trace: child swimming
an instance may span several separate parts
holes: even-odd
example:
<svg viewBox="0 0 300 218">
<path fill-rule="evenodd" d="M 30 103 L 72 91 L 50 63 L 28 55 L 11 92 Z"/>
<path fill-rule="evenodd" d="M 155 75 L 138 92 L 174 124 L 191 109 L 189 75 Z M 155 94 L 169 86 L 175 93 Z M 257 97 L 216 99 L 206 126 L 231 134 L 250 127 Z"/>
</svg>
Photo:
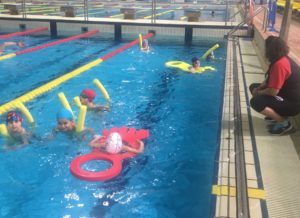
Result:
<svg viewBox="0 0 300 218">
<path fill-rule="evenodd" d="M 23 47 L 26 45 L 22 42 L 5 42 L 1 44 L 0 47 L 0 55 L 4 54 L 5 50 L 6 47 L 13 46 L 15 45 L 19 47 Z"/>
<path fill-rule="evenodd" d="M 80 132 L 76 132 L 76 125 L 74 121 L 72 112 L 70 110 L 63 108 L 57 112 L 56 116 L 57 122 L 57 126 L 53 129 L 51 138 L 56 135 L 60 132 L 64 133 L 71 137 L 75 137 L 79 139 L 84 139 L 87 134 L 91 134 L 93 137 L 94 133 L 93 129 L 89 128 L 85 128 L 84 130 Z"/>
<path fill-rule="evenodd" d="M 70 133 L 75 132 L 76 128 L 76 126 L 73 119 L 73 114 L 68 110 L 64 108 L 63 109 L 62 109 L 56 114 L 57 124 L 58 124 L 56 128 L 55 127 L 55 131 L 60 132 L 58 131 L 63 132 Z"/>
<path fill-rule="evenodd" d="M 144 51 L 149 51 L 150 49 L 150 47 L 147 39 L 145 39 L 142 41 L 142 45 L 141 50 Z"/>
<path fill-rule="evenodd" d="M 7 113 L 6 120 L 7 130 L 9 134 L 8 143 L 9 145 L 16 144 L 25 145 L 29 143 L 29 138 L 31 135 L 29 132 L 28 134 L 23 126 L 22 128 L 23 118 L 20 112 L 16 111 L 11 111 Z"/>
<path fill-rule="evenodd" d="M 80 100 L 81 104 L 87 106 L 88 111 L 89 110 L 96 111 L 109 111 L 109 107 L 105 105 L 100 105 L 96 104 L 93 102 L 96 96 L 96 94 L 94 90 L 90 89 L 85 89 L 81 92 L 80 96 Z"/>
<path fill-rule="evenodd" d="M 137 143 L 139 144 L 138 148 L 134 148 L 128 145 L 123 143 L 122 138 L 119 133 L 115 132 L 113 132 L 107 137 L 106 141 L 104 137 L 100 136 L 95 136 L 94 139 L 88 144 L 92 147 L 103 149 L 105 151 L 111 154 L 115 154 L 120 153 L 123 151 L 131 152 L 136 153 L 142 153 L 144 150 L 144 143 L 140 140 L 136 139 Z"/>
<path fill-rule="evenodd" d="M 192 72 L 190 73 L 195 73 L 201 66 L 200 60 L 196 57 L 193 57 L 192 60 L 192 66 L 188 69 Z"/>
</svg>

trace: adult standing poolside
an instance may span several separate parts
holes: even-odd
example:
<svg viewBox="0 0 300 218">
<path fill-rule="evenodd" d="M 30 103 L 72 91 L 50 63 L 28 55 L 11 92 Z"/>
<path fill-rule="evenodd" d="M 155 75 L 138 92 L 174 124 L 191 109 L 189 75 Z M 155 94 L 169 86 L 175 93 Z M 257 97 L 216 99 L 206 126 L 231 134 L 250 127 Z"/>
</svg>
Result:
<svg viewBox="0 0 300 218">
<path fill-rule="evenodd" d="M 281 38 L 273 36 L 269 36 L 266 40 L 265 45 L 265 54 L 270 63 L 269 68 L 265 75 L 265 80 L 261 83 L 257 83 L 251 84 L 249 88 L 253 96 L 250 102 L 252 108 L 258 112 L 264 115 L 268 118 L 274 121 L 269 130 L 269 133 L 279 135 L 286 133 L 293 129 L 293 125 L 289 122 L 288 117 L 297 115 L 300 111 L 300 68 L 295 62 L 288 57 L 289 48 Z"/>
</svg>

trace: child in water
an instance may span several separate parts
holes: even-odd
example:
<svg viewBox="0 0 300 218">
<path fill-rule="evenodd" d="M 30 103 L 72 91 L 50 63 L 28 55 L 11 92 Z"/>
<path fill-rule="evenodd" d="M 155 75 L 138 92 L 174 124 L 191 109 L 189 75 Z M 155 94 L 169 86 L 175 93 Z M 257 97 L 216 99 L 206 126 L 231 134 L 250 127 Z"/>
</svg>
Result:
<svg viewBox="0 0 300 218">
<path fill-rule="evenodd" d="M 149 51 L 150 49 L 150 47 L 147 39 L 145 39 L 142 41 L 142 45 L 141 50 L 144 51 Z"/>
<path fill-rule="evenodd" d="M 9 136 L 8 145 L 17 144 L 25 145 L 29 143 L 29 138 L 31 134 L 27 133 L 25 129 L 25 128 L 22 127 L 23 119 L 22 115 L 17 111 L 11 111 L 7 113 L 6 121 L 7 129 L 8 132 L 10 137 Z"/>
<path fill-rule="evenodd" d="M 0 55 L 4 54 L 5 50 L 5 48 L 9 46 L 13 46 L 15 45 L 19 47 L 23 47 L 25 46 L 23 42 L 4 42 L 4 43 L 0 45 Z"/>
<path fill-rule="evenodd" d="M 60 132 L 71 133 L 75 132 L 76 128 L 76 126 L 73 119 L 73 114 L 68 110 L 64 108 L 57 112 L 56 117 L 58 126 L 53 130 L 56 132 Z"/>
<path fill-rule="evenodd" d="M 197 57 L 193 57 L 192 60 L 192 66 L 188 69 L 190 69 L 191 73 L 195 73 L 196 71 L 200 69 L 201 64 L 199 59 Z"/>
<path fill-rule="evenodd" d="M 76 132 L 76 125 L 74 121 L 72 112 L 70 110 L 63 108 L 58 112 L 57 111 L 56 117 L 57 121 L 57 125 L 52 132 L 52 136 L 54 136 L 58 133 L 61 132 L 66 134 L 72 137 L 75 137 L 79 139 L 84 139 L 85 137 L 88 133 L 92 135 L 93 137 L 94 133 L 93 129 L 89 128 L 87 128 L 80 132 Z"/>
<path fill-rule="evenodd" d="M 214 59 L 215 59 L 214 52 L 213 51 L 207 55 L 206 60 L 206 61 L 210 61 Z"/>
<path fill-rule="evenodd" d="M 89 145 L 96 148 L 100 148 L 107 152 L 111 154 L 115 154 L 125 151 L 136 153 L 142 153 L 144 150 L 144 144 L 142 141 L 138 140 L 137 141 L 139 145 L 139 147 L 138 148 L 134 148 L 127 145 L 123 144 L 122 139 L 119 133 L 115 132 L 113 132 L 108 136 L 106 140 L 101 136 L 95 136 L 93 140 L 89 143 Z"/>
<path fill-rule="evenodd" d="M 81 104 L 87 106 L 88 111 L 89 110 L 96 111 L 108 111 L 109 109 L 109 107 L 107 106 L 95 104 L 93 101 L 95 99 L 96 95 L 95 91 L 91 89 L 85 89 L 81 92 L 80 96 L 80 100 Z"/>
</svg>

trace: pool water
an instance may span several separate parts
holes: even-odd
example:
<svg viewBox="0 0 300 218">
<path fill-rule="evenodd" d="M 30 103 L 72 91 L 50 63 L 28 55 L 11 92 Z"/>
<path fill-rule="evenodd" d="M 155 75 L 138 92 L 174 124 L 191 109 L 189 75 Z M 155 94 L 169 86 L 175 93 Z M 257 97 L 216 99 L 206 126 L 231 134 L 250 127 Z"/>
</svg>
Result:
<svg viewBox="0 0 300 218">
<path fill-rule="evenodd" d="M 214 41 L 186 46 L 178 43 L 162 42 L 149 39 L 153 51 L 146 53 L 140 52 L 137 46 L 128 49 L 84 73 L 64 83 L 59 87 L 25 104 L 36 120 L 36 133 L 41 139 L 35 139 L 27 146 L 7 151 L 2 147 L 0 154 L 1 183 L 0 193 L 0 217 L 174 217 L 210 217 L 214 206 L 211 188 L 215 178 L 215 162 L 218 151 L 225 65 L 225 43 L 214 52 L 218 59 L 209 63 L 202 61 L 202 65 L 211 65 L 217 70 L 195 75 L 164 67 L 165 62 L 172 60 L 190 61 L 193 56 L 200 56 L 216 42 Z M 114 179 L 104 182 L 90 182 L 82 181 L 72 176 L 69 170 L 70 161 L 81 154 L 89 153 L 88 141 L 78 141 L 61 134 L 51 140 L 46 138 L 56 124 L 55 114 L 61 107 L 57 94 L 63 91 L 69 101 L 83 89 L 88 87 L 97 90 L 96 102 L 105 103 L 101 94 L 92 83 L 93 78 L 98 78 L 106 88 L 111 98 L 111 111 L 100 113 L 88 112 L 85 125 L 94 129 L 98 135 L 103 129 L 124 126 L 148 129 L 151 136 L 145 140 L 145 151 L 131 159 L 123 161 L 123 172 Z M 127 42 L 120 43 L 99 39 L 74 41 L 20 56 L 0 62 L 0 73 L 0 80 L 3 88 L 0 102 L 5 103 L 61 75 L 71 71 L 122 46 Z M 37 44 L 47 38 L 26 38 L 27 43 Z M 87 168 L 103 169 L 101 161 L 91 163 Z M 72 104 L 73 111 L 78 114 L 76 106 Z M 5 141 L 1 138 L 0 143 L 4 145 Z"/>
</svg>

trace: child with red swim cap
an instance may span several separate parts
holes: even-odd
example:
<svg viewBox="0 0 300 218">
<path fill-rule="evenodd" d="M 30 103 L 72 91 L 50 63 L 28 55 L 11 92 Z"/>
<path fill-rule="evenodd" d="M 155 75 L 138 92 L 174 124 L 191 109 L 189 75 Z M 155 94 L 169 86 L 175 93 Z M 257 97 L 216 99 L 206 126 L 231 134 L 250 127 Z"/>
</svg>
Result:
<svg viewBox="0 0 300 218">
<path fill-rule="evenodd" d="M 93 100 L 95 99 L 96 95 L 95 91 L 91 89 L 85 89 L 81 92 L 80 97 L 80 101 L 82 105 L 86 105 L 88 109 L 88 110 L 99 111 L 108 111 L 109 109 L 109 107 L 107 106 L 99 105 L 94 103 Z"/>
</svg>

